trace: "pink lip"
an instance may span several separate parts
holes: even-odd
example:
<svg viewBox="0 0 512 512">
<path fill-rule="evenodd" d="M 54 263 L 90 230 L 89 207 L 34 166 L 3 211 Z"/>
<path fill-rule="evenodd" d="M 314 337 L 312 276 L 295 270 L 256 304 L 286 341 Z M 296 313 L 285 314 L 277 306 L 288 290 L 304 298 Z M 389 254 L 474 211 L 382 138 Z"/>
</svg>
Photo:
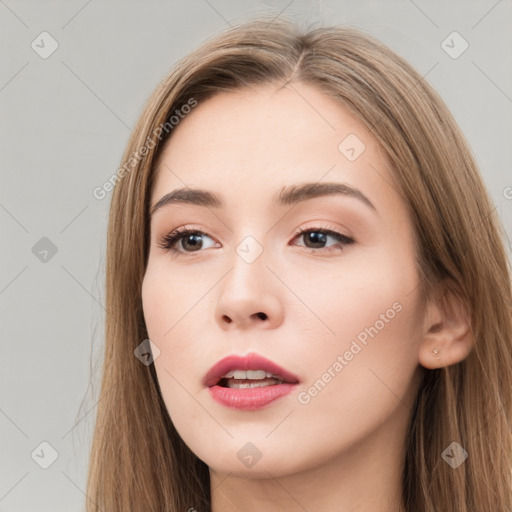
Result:
<svg viewBox="0 0 512 512">
<path fill-rule="evenodd" d="M 291 392 L 300 381 L 296 376 L 269 360 L 253 352 L 243 357 L 234 355 L 226 357 L 214 365 L 206 374 L 202 382 L 208 389 L 213 399 L 223 405 L 231 408 L 243 410 L 253 410 L 261 407 Z M 221 387 L 217 384 L 224 375 L 230 371 L 235 369 L 244 370 L 262 370 L 279 376 L 283 383 L 269 386 L 242 389 Z"/>
<path fill-rule="evenodd" d="M 208 372 L 203 379 L 203 385 L 210 387 L 218 383 L 221 378 L 227 373 L 232 370 L 262 370 L 279 376 L 284 381 L 288 383 L 296 383 L 300 380 L 297 377 L 273 362 L 255 353 L 251 353 L 245 356 L 241 356 L 233 355 L 226 357 L 215 364 Z"/>
</svg>

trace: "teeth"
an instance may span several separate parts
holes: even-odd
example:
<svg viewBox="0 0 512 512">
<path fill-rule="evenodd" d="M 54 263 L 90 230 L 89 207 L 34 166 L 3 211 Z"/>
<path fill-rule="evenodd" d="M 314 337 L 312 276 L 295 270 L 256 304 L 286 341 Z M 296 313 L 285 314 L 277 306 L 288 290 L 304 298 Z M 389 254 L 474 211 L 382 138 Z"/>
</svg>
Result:
<svg viewBox="0 0 512 512">
<path fill-rule="evenodd" d="M 222 377 L 228 379 L 232 378 L 240 380 L 258 380 L 268 378 L 274 378 L 279 379 L 279 377 L 271 373 L 260 370 L 246 370 L 248 371 L 240 370 L 232 370 Z"/>
<path fill-rule="evenodd" d="M 228 388 L 235 388 L 239 389 L 246 388 L 254 388 L 259 387 L 270 386 L 278 383 L 276 381 L 272 382 L 267 381 L 263 382 L 245 383 L 238 383 L 231 381 L 229 381 L 227 385 Z"/>
</svg>

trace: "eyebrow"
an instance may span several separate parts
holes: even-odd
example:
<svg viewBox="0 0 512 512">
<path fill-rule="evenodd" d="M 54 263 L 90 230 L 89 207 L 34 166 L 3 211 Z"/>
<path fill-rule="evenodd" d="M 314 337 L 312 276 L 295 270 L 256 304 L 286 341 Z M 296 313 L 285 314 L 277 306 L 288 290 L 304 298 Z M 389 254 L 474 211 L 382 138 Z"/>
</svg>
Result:
<svg viewBox="0 0 512 512">
<path fill-rule="evenodd" d="M 373 203 L 358 189 L 346 184 L 328 182 L 326 183 L 307 183 L 299 185 L 293 185 L 283 188 L 274 198 L 274 203 L 278 206 L 294 205 L 307 200 L 324 196 L 341 195 L 357 198 L 370 208 L 376 212 L 377 210 Z M 153 205 L 150 212 L 150 216 L 154 214 L 157 210 L 167 205 L 174 204 L 189 204 L 219 209 L 224 207 L 224 203 L 221 197 L 214 193 L 203 189 L 185 188 L 180 188 L 166 194 Z"/>
</svg>

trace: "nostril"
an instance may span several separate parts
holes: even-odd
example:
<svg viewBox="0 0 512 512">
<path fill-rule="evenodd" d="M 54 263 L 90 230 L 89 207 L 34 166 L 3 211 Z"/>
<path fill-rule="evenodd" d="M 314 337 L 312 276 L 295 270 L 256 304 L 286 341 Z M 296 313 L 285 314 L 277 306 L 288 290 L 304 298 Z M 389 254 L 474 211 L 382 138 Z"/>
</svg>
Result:
<svg viewBox="0 0 512 512">
<path fill-rule="evenodd" d="M 265 320 L 269 317 L 265 314 L 266 313 L 260 312 L 256 314 L 257 317 L 263 320 Z"/>
</svg>

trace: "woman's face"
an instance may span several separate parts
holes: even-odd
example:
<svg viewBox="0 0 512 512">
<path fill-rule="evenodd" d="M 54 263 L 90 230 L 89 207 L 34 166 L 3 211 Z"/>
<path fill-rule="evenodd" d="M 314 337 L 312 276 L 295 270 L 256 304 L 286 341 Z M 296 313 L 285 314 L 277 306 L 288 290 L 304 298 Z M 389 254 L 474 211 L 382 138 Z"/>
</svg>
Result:
<svg viewBox="0 0 512 512">
<path fill-rule="evenodd" d="M 220 94 L 194 108 L 174 129 L 158 169 L 151 199 L 152 207 L 167 194 L 181 188 L 186 192 L 156 209 L 152 215 L 150 253 L 142 290 L 144 314 L 150 340 L 160 349 L 154 363 L 167 411 L 183 441 L 214 471 L 258 477 L 289 474 L 360 456 L 365 450 L 394 452 L 402 443 L 418 381 L 418 355 L 423 320 L 414 254 L 412 227 L 402 199 L 393 186 L 387 162 L 369 130 L 343 107 L 311 85 L 295 83 L 280 89 L 268 86 Z M 237 387 L 262 374 L 236 374 L 239 380 L 221 381 L 214 391 L 203 380 L 214 364 L 228 356 L 261 355 L 296 377 L 297 384 L 280 384 L 271 378 L 251 389 Z M 183 235 L 166 251 L 164 238 L 179 227 L 201 233 Z M 197 188 L 217 196 L 221 205 L 205 202 L 199 194 L 190 195 Z M 227 405 L 214 398 L 228 395 Z M 243 396 L 240 408 L 236 408 L 237 396 Z M 267 401 L 274 390 L 280 397 Z M 233 369 L 245 370 L 241 361 Z M 303 194 L 293 193 L 308 185 Z"/>
</svg>

